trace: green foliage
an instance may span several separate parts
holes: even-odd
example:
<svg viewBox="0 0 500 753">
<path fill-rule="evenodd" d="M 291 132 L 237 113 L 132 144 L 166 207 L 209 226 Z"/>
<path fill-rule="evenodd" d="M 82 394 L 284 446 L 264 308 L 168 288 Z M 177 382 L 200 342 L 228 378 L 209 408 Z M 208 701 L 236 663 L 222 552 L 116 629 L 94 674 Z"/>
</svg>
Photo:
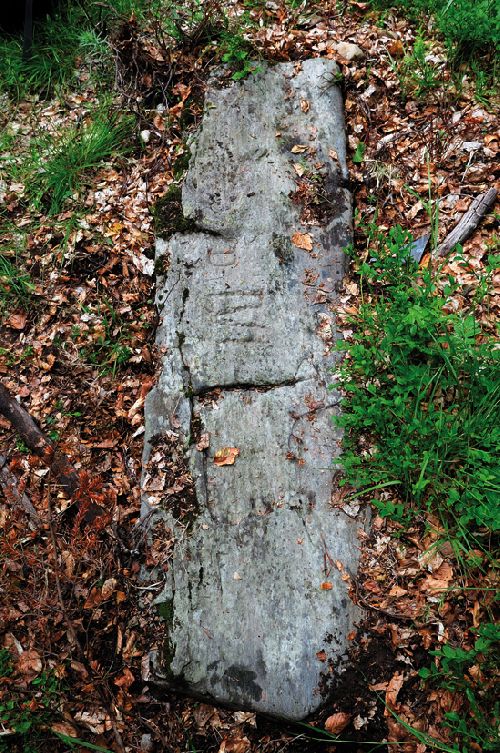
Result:
<svg viewBox="0 0 500 753">
<path fill-rule="evenodd" d="M 371 0 L 373 6 L 380 8 L 397 7 L 404 8 L 408 16 L 419 22 L 430 14 L 435 17 L 437 25 L 445 40 L 451 52 L 461 57 L 473 57 L 484 52 L 488 53 L 498 49 L 500 40 L 500 10 L 497 0 L 436 0 Z"/>
<path fill-rule="evenodd" d="M 47 210 L 51 215 L 60 212 L 65 201 L 78 191 L 86 175 L 97 168 L 110 157 L 124 154 L 130 150 L 134 122 L 132 118 L 118 115 L 101 108 L 86 124 L 67 130 L 54 139 L 49 137 L 43 138 L 31 146 L 31 153 L 29 161 L 25 167 L 24 181 L 26 185 L 28 197 L 37 208 Z"/>
<path fill-rule="evenodd" d="M 482 335 L 480 325 L 471 313 L 445 313 L 443 307 L 457 284 L 452 278 L 444 293 L 437 288 L 430 270 L 420 271 L 410 254 L 411 235 L 398 226 L 385 235 L 372 227 L 371 259 L 360 267 L 362 290 L 373 296 L 363 302 L 353 321 L 355 328 L 353 341 L 344 345 L 348 355 L 341 368 L 341 380 L 347 395 L 339 424 L 346 430 L 342 462 L 348 480 L 357 490 L 398 481 L 401 503 L 381 500 L 373 501 L 382 515 L 394 517 L 403 522 L 430 511 L 439 516 L 443 525 L 465 551 L 500 528 L 500 472 L 497 460 L 500 441 L 500 407 L 499 352 L 490 339 Z M 366 449 L 359 454 L 360 441 Z"/>
<path fill-rule="evenodd" d="M 406 99 L 409 95 L 413 95 L 418 98 L 429 95 L 433 90 L 442 86 L 443 82 L 441 77 L 441 73 L 437 65 L 428 60 L 428 46 L 421 36 L 417 36 L 412 51 L 404 56 L 403 61 L 396 63 L 392 62 L 395 69 L 400 83 L 402 94 Z"/>
<path fill-rule="evenodd" d="M 8 733 L 0 737 L 0 753 L 17 750 L 27 753 L 36 753 L 46 738 L 46 727 L 56 718 L 57 708 L 60 696 L 60 682 L 54 673 L 50 671 L 44 671 L 26 684 L 23 679 L 18 688 L 15 683 L 16 676 L 14 663 L 12 657 L 7 649 L 0 649 L 0 724 L 3 731 L 8 730 Z"/>
<path fill-rule="evenodd" d="M 232 79 L 236 81 L 244 79 L 248 75 L 257 71 L 258 67 L 250 60 L 251 50 L 251 46 L 240 33 L 231 33 L 227 32 L 222 34 L 221 38 L 222 60 L 235 70 L 232 75 Z"/>
<path fill-rule="evenodd" d="M 126 343 L 129 335 L 127 327 L 118 311 L 114 307 L 111 301 L 106 299 L 96 314 L 86 307 L 82 307 L 83 312 L 95 320 L 95 326 L 92 345 L 81 348 L 81 355 L 84 361 L 92 364 L 99 365 L 102 374 L 110 374 L 114 377 L 121 366 L 128 362 L 132 354 L 132 350 Z"/>
<path fill-rule="evenodd" d="M 116 0 L 112 3 L 105 3 L 95 0 L 83 3 L 69 0 L 59 3 L 52 15 L 34 24 L 33 45 L 29 58 L 23 59 L 21 37 L 0 36 L 0 90 L 6 91 L 16 99 L 21 99 L 33 92 L 43 97 L 52 95 L 60 89 L 70 85 L 78 86 L 77 72 L 83 61 L 89 73 L 95 73 L 94 81 L 107 87 L 113 76 L 112 51 L 107 38 L 109 31 L 121 18 L 129 18 L 132 14 L 141 19 L 153 0 Z"/>
<path fill-rule="evenodd" d="M 0 319 L 4 316 L 6 311 L 10 308 L 17 307 L 28 308 L 30 302 L 30 298 L 35 286 L 30 281 L 29 275 L 19 271 L 18 267 L 6 256 L 0 255 Z"/>
<path fill-rule="evenodd" d="M 484 678 L 490 673 L 493 678 L 498 661 L 498 652 L 500 640 L 500 626 L 490 622 L 482 625 L 476 630 L 477 636 L 473 647 L 467 650 L 457 646 L 445 644 L 442 649 L 429 652 L 436 660 L 431 666 L 419 670 L 420 677 L 436 686 L 452 692 L 460 692 L 466 697 L 467 709 L 445 713 L 445 723 L 457 737 L 464 741 L 464 750 L 477 749 L 471 746 L 478 746 L 485 751 L 498 750 L 499 741 L 496 723 L 500 717 L 500 705 L 493 682 L 487 683 Z M 472 669 L 481 667 L 481 675 Z"/>
</svg>

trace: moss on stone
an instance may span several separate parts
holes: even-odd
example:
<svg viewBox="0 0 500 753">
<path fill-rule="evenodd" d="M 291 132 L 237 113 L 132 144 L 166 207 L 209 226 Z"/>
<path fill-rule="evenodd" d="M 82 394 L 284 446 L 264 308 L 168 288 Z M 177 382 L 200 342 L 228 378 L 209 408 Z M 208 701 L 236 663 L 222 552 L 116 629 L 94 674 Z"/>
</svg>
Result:
<svg viewBox="0 0 500 753">
<path fill-rule="evenodd" d="M 161 237 L 168 237 L 176 233 L 184 233 L 195 229 L 195 223 L 191 220 L 184 217 L 182 205 L 182 189 L 180 185 L 176 184 L 172 184 L 165 195 L 158 200 L 152 209 L 155 234 Z"/>
</svg>

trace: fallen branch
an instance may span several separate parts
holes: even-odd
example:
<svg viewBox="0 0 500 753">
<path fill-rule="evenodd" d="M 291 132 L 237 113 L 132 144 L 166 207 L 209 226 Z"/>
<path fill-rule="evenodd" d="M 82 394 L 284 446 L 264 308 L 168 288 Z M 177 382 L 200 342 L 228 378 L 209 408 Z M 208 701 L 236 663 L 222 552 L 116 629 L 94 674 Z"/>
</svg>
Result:
<svg viewBox="0 0 500 753">
<path fill-rule="evenodd" d="M 61 487 L 71 496 L 75 493 L 79 486 L 80 481 L 78 472 L 71 463 L 65 454 L 61 452 L 51 440 L 47 438 L 27 411 L 10 393 L 5 386 L 0 384 L 0 414 L 7 418 L 30 450 L 37 455 L 43 458 L 50 468 L 53 474 L 57 477 Z"/>
<path fill-rule="evenodd" d="M 449 253 L 453 247 L 467 240 L 480 223 L 483 218 L 490 210 L 494 204 L 498 191 L 494 188 L 490 188 L 489 190 L 475 198 L 467 211 L 461 218 L 453 230 L 449 233 L 441 244 L 436 248 L 436 255 L 442 257 Z"/>
<path fill-rule="evenodd" d="M 39 522 L 39 516 L 30 500 L 26 494 L 18 489 L 19 482 L 16 476 L 10 470 L 7 465 L 7 461 L 5 457 L 0 454 L 0 487 L 3 491 L 6 501 L 14 507 L 21 507 L 34 521 Z"/>
</svg>

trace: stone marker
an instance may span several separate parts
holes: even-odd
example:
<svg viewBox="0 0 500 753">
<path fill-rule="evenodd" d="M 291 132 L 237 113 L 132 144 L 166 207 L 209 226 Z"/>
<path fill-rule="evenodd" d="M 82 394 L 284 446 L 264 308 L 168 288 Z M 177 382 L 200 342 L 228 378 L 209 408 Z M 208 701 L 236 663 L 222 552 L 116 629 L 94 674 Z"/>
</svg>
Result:
<svg viewBox="0 0 500 753">
<path fill-rule="evenodd" d="M 170 559 L 165 586 L 157 602 L 166 630 L 164 646 L 153 658 L 153 675 L 168 686 L 203 698 L 288 719 L 302 719 L 322 704 L 329 683 L 348 647 L 347 637 L 359 615 L 347 594 L 347 574 L 355 573 L 358 557 L 357 520 L 331 505 L 340 436 L 331 421 L 340 397 L 329 388 L 333 380 L 335 323 L 332 307 L 344 269 L 343 247 L 351 240 L 351 199 L 347 187 L 343 111 L 334 62 L 318 59 L 267 67 L 240 84 L 208 90 L 202 127 L 197 137 L 182 193 L 184 231 L 157 243 L 157 257 L 168 271 L 158 282 L 157 301 L 162 315 L 156 341 L 164 353 L 159 381 L 147 400 L 143 492 L 143 519 L 158 541 L 163 535 Z"/>
</svg>

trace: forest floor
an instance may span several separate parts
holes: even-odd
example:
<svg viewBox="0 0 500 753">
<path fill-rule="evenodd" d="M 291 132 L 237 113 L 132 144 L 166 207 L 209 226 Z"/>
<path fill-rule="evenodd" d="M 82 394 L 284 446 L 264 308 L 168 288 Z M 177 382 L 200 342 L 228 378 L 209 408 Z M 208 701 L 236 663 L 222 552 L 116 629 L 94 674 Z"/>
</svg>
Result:
<svg viewBox="0 0 500 753">
<path fill-rule="evenodd" d="M 220 5 L 214 2 L 184 37 L 161 36 L 151 16 L 116 18 L 101 49 L 109 45 L 113 63 L 103 63 L 98 39 L 87 56 L 76 57 L 72 84 L 40 95 L 26 90 L 1 94 L 0 132 L 0 379 L 79 473 L 79 489 L 68 497 L 46 458 L 31 452 L 8 419 L 0 415 L 0 459 L 4 496 L 0 495 L 1 547 L 0 750 L 211 751 L 225 753 L 357 750 L 488 750 L 484 736 L 466 738 L 473 709 L 469 690 L 474 681 L 485 688 L 491 680 L 478 661 L 466 664 L 467 682 L 461 686 L 426 683 L 418 671 L 434 663 L 430 653 L 448 645 L 465 652 L 473 651 L 478 627 L 490 621 L 497 583 L 490 566 L 465 572 L 432 513 L 405 526 L 388 516 L 375 513 L 371 532 L 363 543 L 361 567 L 351 595 L 367 612 L 352 646 L 359 668 L 343 676 L 333 702 L 307 726 L 280 725 L 248 712 L 236 712 L 156 692 L 144 675 L 152 635 L 158 635 L 162 623 L 137 577 L 142 563 L 168 568 L 168 553 L 162 540 L 148 546 L 138 538 L 144 400 L 159 370 L 155 348 L 154 241 L 162 199 L 172 182 L 181 181 L 187 158 L 186 136 L 200 121 L 205 83 L 212 66 L 221 64 L 221 50 L 208 40 L 210 28 L 220 23 Z M 367 3 L 311 3 L 304 5 L 224 3 L 231 30 L 223 51 L 229 74 L 251 75 L 252 59 L 299 61 L 322 55 L 338 61 L 345 100 L 350 175 L 356 211 L 355 251 L 359 260 L 369 254 L 371 224 L 384 233 L 399 223 L 417 238 L 436 231 L 442 241 L 478 195 L 492 187 L 499 142 L 492 91 L 465 66 L 451 68 L 443 45 L 431 22 L 420 32 L 398 12 L 374 12 Z M 450 311 L 466 310 L 498 241 L 494 233 L 495 215 L 490 212 L 463 248 L 462 259 L 445 258 L 437 276 L 443 286 L 451 274 L 459 286 L 449 298 Z M 362 300 L 355 262 L 338 301 L 338 321 L 348 331 Z M 491 294 L 478 311 L 486 330 L 494 331 L 499 299 Z M 86 163 L 85 146 L 102 142 Z M 466 732 L 457 737 L 459 720 L 464 720 Z M 102 89 L 103 69 L 112 81 Z M 77 165 L 70 155 L 82 150 Z M 429 264 L 428 251 L 419 264 Z"/>
</svg>

